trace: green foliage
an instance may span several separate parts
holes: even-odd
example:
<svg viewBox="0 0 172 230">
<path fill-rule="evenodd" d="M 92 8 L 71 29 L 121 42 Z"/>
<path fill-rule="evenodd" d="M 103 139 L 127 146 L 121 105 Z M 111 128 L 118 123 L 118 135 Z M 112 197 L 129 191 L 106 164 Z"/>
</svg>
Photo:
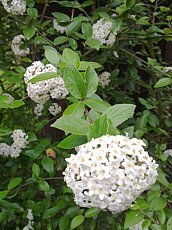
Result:
<svg viewBox="0 0 172 230">
<path fill-rule="evenodd" d="M 172 71 L 166 71 L 165 67 L 171 66 L 170 54 L 172 37 L 172 30 L 171 1 L 149 0 L 150 1 L 128 0 L 95 1 L 90 0 L 78 1 L 38 1 L 28 0 L 27 9 L 23 15 L 13 15 L 5 11 L 1 2 L 0 5 L 0 24 L 1 28 L 0 43 L 0 143 L 5 143 L 11 146 L 13 142 L 11 135 L 15 129 L 21 129 L 27 133 L 29 142 L 18 158 L 4 157 L 0 150 L 0 229 L 22 229 L 28 224 L 27 213 L 28 208 L 33 211 L 35 230 L 45 229 L 52 230 L 58 229 L 63 230 L 74 229 L 95 230 L 110 229 L 119 230 L 128 229 L 141 222 L 143 229 L 160 230 L 172 230 L 172 182 L 171 178 L 172 158 L 164 154 L 165 149 L 171 149 L 172 122 L 171 117 L 171 101 Z M 66 166 L 65 158 L 76 153 L 75 148 L 105 134 L 114 135 L 120 134 L 143 139 L 147 146 L 149 154 L 159 163 L 157 182 L 147 191 L 143 193 L 126 211 L 116 214 L 101 211 L 94 207 L 89 209 L 78 207 L 74 201 L 72 191 L 68 188 L 63 180 L 63 172 Z M 57 68 L 57 72 L 48 72 L 40 74 L 30 80 L 29 83 L 36 84 L 62 76 L 69 95 L 63 100 L 49 99 L 44 105 L 44 110 L 39 118 L 34 114 L 35 104 L 29 97 L 23 78 L 27 67 L 39 60 L 45 64 L 51 63 Z M 116 35 L 116 39 L 112 47 L 93 37 L 93 24 L 102 18 L 112 23 L 112 30 Z M 11 45 L 14 36 L 23 34 L 25 38 L 19 49 L 30 48 L 30 53 L 26 56 L 17 56 L 12 52 Z M 54 117 L 47 111 L 51 103 L 59 103 L 63 110 Z M 100 83 L 99 75 L 105 71 L 110 72 L 110 82 L 103 87 Z M 60 27 L 65 28 L 62 34 L 52 26 L 54 19 Z M 10 94 L 15 99 L 11 101 L 5 93 Z"/>
</svg>

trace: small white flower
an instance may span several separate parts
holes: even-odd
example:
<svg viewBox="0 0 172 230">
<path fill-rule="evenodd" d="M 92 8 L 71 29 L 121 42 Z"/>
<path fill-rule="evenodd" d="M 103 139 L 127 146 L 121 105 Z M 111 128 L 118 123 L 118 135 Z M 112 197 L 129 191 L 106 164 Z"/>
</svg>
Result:
<svg viewBox="0 0 172 230">
<path fill-rule="evenodd" d="M 61 112 L 62 110 L 61 106 L 60 106 L 56 103 L 52 103 L 52 105 L 48 108 L 50 109 L 48 109 L 50 113 L 54 116 L 55 116 Z"/>
<path fill-rule="evenodd" d="M 62 34 L 66 32 L 66 27 L 60 26 L 57 21 L 58 20 L 54 19 L 53 22 L 54 29 L 56 29 L 56 31 Z"/>
<path fill-rule="evenodd" d="M 11 47 L 13 52 L 16 56 L 25 56 L 30 53 L 30 49 L 28 47 L 25 49 L 21 49 L 21 45 L 25 44 L 24 43 L 25 37 L 21 34 L 22 35 L 18 35 L 13 38 Z"/>
<path fill-rule="evenodd" d="M 106 71 L 104 72 L 102 72 L 99 76 L 99 83 L 102 88 L 104 88 L 109 85 L 111 80 L 110 79 L 110 73 Z"/>
<path fill-rule="evenodd" d="M 135 225 L 131 227 L 129 227 L 129 230 L 143 230 L 142 223 L 143 225 L 144 220 L 142 220 L 142 221 Z M 144 228 L 144 230 L 148 230 L 148 228 Z"/>
<path fill-rule="evenodd" d="M 1 0 L 2 3 L 4 8 L 7 12 L 12 14 L 15 15 L 23 15 L 26 10 L 26 1 L 24 0 Z"/>
<path fill-rule="evenodd" d="M 157 170 L 158 165 L 156 163 L 143 148 L 144 142 L 135 138 L 130 139 L 127 137 L 120 135 L 115 136 L 105 135 L 103 136 L 92 140 L 86 144 L 80 146 L 77 150 L 78 151 L 76 155 L 72 154 L 66 161 L 68 162 L 67 167 L 64 173 L 64 179 L 69 187 L 73 190 L 75 203 L 80 206 L 89 208 L 93 207 L 97 207 L 102 210 L 108 210 L 114 213 L 121 212 L 129 208 L 133 201 L 143 192 L 148 189 L 151 185 L 155 183 L 157 175 Z"/>
<path fill-rule="evenodd" d="M 37 104 L 34 108 L 34 112 L 38 117 L 41 116 L 42 116 L 42 112 L 44 108 L 45 107 L 41 104 Z"/>
<path fill-rule="evenodd" d="M 22 229 L 25 230 L 34 230 L 33 226 L 34 224 L 34 219 L 33 214 L 31 209 L 28 209 L 27 217 L 28 221 L 28 224 Z"/>
<path fill-rule="evenodd" d="M 172 149 L 166 149 L 164 152 L 165 155 L 168 156 L 172 157 Z"/>
<path fill-rule="evenodd" d="M 172 72 L 172 66 L 168 67 L 164 67 L 163 69 L 165 73 L 167 73 Z"/>
<path fill-rule="evenodd" d="M 0 155 L 4 157 L 9 157 L 7 156 L 11 155 L 11 150 L 10 146 L 5 143 L 0 143 Z"/>
</svg>

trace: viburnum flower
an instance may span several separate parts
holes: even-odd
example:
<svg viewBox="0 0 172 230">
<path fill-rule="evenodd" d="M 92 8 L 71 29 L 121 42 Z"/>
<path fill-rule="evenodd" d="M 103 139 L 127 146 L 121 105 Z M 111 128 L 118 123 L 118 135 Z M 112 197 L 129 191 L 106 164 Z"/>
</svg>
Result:
<svg viewBox="0 0 172 230">
<path fill-rule="evenodd" d="M 66 27 L 60 26 L 57 21 L 58 20 L 54 19 L 53 22 L 54 29 L 58 32 L 62 34 L 66 32 Z"/>
<path fill-rule="evenodd" d="M 56 103 L 52 103 L 52 104 L 48 109 L 50 113 L 54 116 L 55 116 L 61 112 L 62 110 L 61 106 L 60 106 Z"/>
<path fill-rule="evenodd" d="M 21 49 L 21 47 L 24 43 L 25 38 L 24 35 L 20 34 L 22 35 L 17 35 L 13 38 L 11 46 L 13 53 L 17 56 L 25 56 L 30 53 L 30 50 L 27 46 L 26 49 Z"/>
<path fill-rule="evenodd" d="M 102 44 L 105 44 L 111 47 L 115 43 L 116 39 L 116 37 L 117 33 L 112 31 L 112 22 L 110 21 L 108 21 L 104 19 L 99 19 L 101 20 L 98 20 L 95 24 L 94 23 L 92 28 L 93 30 L 92 38 L 95 39 L 99 40 Z"/>
<path fill-rule="evenodd" d="M 103 88 L 104 88 L 109 85 L 111 80 L 110 79 L 110 73 L 106 71 L 102 72 L 99 76 L 99 85 Z"/>
<path fill-rule="evenodd" d="M 59 99 L 63 99 L 67 96 L 68 92 L 65 86 L 63 79 L 60 77 L 53 78 L 48 80 L 41 81 L 36 83 L 29 83 L 29 80 L 43 73 L 50 72 L 56 72 L 57 68 L 50 64 L 45 65 L 41 62 L 40 61 L 36 61 L 32 63 L 32 65 L 27 68 L 25 73 L 24 76 L 24 80 L 27 85 L 27 89 L 28 95 L 33 101 L 41 105 L 44 105 L 50 98 L 61 100 Z"/>
<path fill-rule="evenodd" d="M 88 207 L 86 208 L 96 207 L 102 210 L 108 210 L 114 213 L 122 212 L 130 207 L 130 206 L 141 193 L 148 189 L 151 185 L 155 183 L 157 175 L 157 165 L 153 158 L 149 156 L 148 152 L 144 150 L 143 146 L 145 146 L 144 142 L 135 138 L 129 139 L 128 137 L 120 135 L 115 136 L 105 135 L 104 136 L 94 139 L 83 145 L 79 146 L 78 151 L 76 155 L 72 154 L 70 158 L 66 159 L 68 163 L 65 172 L 63 173 L 67 186 L 71 188 L 74 194 L 74 199 L 77 204 L 82 207 Z"/>
<path fill-rule="evenodd" d="M 12 1 L 6 0 L 1 0 L 2 3 L 4 8 L 7 12 L 12 14 L 15 15 L 23 15 L 26 10 L 26 1 L 24 0 L 10 0 Z"/>
</svg>

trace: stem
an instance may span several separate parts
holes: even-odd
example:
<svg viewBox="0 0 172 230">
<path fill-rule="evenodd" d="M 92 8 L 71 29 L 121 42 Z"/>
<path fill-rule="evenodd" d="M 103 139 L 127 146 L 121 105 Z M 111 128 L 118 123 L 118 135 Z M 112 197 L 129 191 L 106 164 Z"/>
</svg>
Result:
<svg viewBox="0 0 172 230">
<path fill-rule="evenodd" d="M 87 108 L 85 108 L 85 114 L 91 124 L 93 123 L 93 121 L 91 117 Z"/>
</svg>

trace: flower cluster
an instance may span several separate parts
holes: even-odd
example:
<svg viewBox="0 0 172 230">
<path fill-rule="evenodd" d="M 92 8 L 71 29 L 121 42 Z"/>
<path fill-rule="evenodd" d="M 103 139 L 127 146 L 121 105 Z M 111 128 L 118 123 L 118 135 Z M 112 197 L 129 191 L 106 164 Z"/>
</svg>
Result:
<svg viewBox="0 0 172 230">
<path fill-rule="evenodd" d="M 148 189 L 151 185 L 155 183 L 157 175 L 157 171 L 156 169 L 158 166 L 154 160 L 149 156 L 148 152 L 144 150 L 143 146 L 145 145 L 143 141 L 135 138 L 130 139 L 127 137 L 120 135 L 115 136 L 106 135 L 92 140 L 86 144 L 80 146 L 76 155 L 72 154 L 70 158 L 66 159 L 68 163 L 67 167 L 64 173 L 65 177 L 64 178 L 68 186 L 73 190 L 76 204 L 82 207 L 97 207 L 102 210 L 108 210 L 114 213 L 120 212 L 129 208 L 133 201 L 144 191 Z"/>
<path fill-rule="evenodd" d="M 92 38 L 95 39 L 99 40 L 102 44 L 105 44 L 109 46 L 113 46 L 114 42 L 115 44 L 116 38 L 116 34 L 117 36 L 116 32 L 113 32 L 112 29 L 112 22 L 110 21 L 106 21 L 105 19 L 102 19 L 98 20 L 95 24 L 94 23 L 92 28 L 93 30 Z"/>
<path fill-rule="evenodd" d="M 104 72 L 102 72 L 99 76 L 99 83 L 102 88 L 104 88 L 109 85 L 110 81 L 111 81 L 110 78 L 110 73 L 106 71 Z"/>
<path fill-rule="evenodd" d="M 21 34 L 22 35 L 18 35 L 13 38 L 11 47 L 13 52 L 16 56 L 25 56 L 30 53 L 30 50 L 27 46 L 26 49 L 21 49 L 21 47 L 24 43 L 25 37 Z"/>
<path fill-rule="evenodd" d="M 66 27 L 60 26 L 55 18 L 53 21 L 53 26 L 56 31 L 62 34 L 66 32 Z"/>
<path fill-rule="evenodd" d="M 33 84 L 28 82 L 31 79 L 43 73 L 50 72 L 56 72 L 57 70 L 53 65 L 49 64 L 45 65 L 42 62 L 38 61 L 34 61 L 31 66 L 27 68 L 24 76 L 24 80 L 27 85 L 27 89 L 28 95 L 34 102 L 38 104 L 34 110 L 35 112 L 38 116 L 42 115 L 43 105 L 51 98 L 59 100 L 63 99 L 67 96 L 68 92 L 66 88 L 63 80 L 62 77 L 58 77 L 47 80 L 41 81 Z"/>
<path fill-rule="evenodd" d="M 11 146 L 10 146 L 5 143 L 0 143 L 0 155 L 4 156 L 5 157 L 12 156 L 10 157 L 15 158 L 19 157 L 20 152 L 21 154 L 22 149 L 26 148 L 26 147 L 28 143 L 27 139 L 28 137 L 25 132 L 24 133 L 21 129 L 18 129 L 14 130 L 12 135 L 10 136 L 13 138 L 13 142 Z"/>
<path fill-rule="evenodd" d="M 56 103 L 52 103 L 52 105 L 48 108 L 50 109 L 48 109 L 50 113 L 54 116 L 55 116 L 61 112 L 62 110 L 61 106 L 60 106 Z"/>
<path fill-rule="evenodd" d="M 2 3 L 4 8 L 7 12 L 12 14 L 15 15 L 23 15 L 26 10 L 26 0 L 10 0 L 12 1 L 6 0 L 1 0 Z"/>
<path fill-rule="evenodd" d="M 34 224 L 34 217 L 33 216 L 32 209 L 28 209 L 27 220 L 28 218 L 28 224 L 22 229 L 25 230 L 34 230 L 33 226 Z"/>
<path fill-rule="evenodd" d="M 168 66 L 170 67 L 164 67 L 164 72 L 167 73 L 172 72 L 172 66 Z"/>
<path fill-rule="evenodd" d="M 168 156 L 172 157 L 172 149 L 166 149 L 164 152 L 165 155 Z"/>
</svg>

